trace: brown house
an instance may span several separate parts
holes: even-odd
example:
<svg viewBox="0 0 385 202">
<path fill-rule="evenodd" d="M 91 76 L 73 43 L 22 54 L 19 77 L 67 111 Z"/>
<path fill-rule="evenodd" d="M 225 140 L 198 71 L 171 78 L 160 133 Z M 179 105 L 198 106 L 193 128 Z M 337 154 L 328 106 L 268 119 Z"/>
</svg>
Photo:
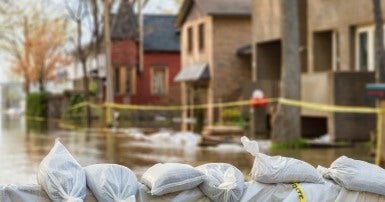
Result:
<svg viewBox="0 0 385 202">
<path fill-rule="evenodd" d="M 365 97 L 365 84 L 374 82 L 374 26 L 372 2 L 365 0 L 346 1 L 342 0 L 327 1 L 323 0 L 299 0 L 298 8 L 299 12 L 302 72 L 301 79 L 301 99 L 305 101 L 323 104 L 357 106 L 373 106 L 373 102 L 368 101 Z M 281 13 L 280 0 L 253 0 L 253 11 L 252 40 L 253 70 L 254 80 L 266 93 L 268 97 L 277 97 L 279 93 L 278 83 L 281 77 Z M 368 140 L 370 131 L 375 130 L 375 115 L 328 112 L 303 108 L 301 112 L 302 116 L 303 133 L 304 137 L 317 136 L 327 133 L 335 140 Z M 267 126 L 259 126 L 258 131 L 266 131 Z M 385 11 L 384 2 L 382 10 Z"/>
<path fill-rule="evenodd" d="M 197 104 L 208 104 L 208 108 L 205 109 L 202 114 L 204 126 L 212 126 L 217 119 L 212 103 L 228 101 L 233 101 L 238 96 L 234 96 L 241 91 L 242 84 L 247 81 L 251 81 L 250 58 L 237 56 L 236 52 L 238 48 L 250 43 L 251 23 L 251 0 L 185 0 L 182 5 L 175 24 L 181 29 L 181 58 L 182 68 L 178 75 L 175 77 L 175 81 L 182 82 L 182 105 Z M 183 118 L 194 117 L 194 111 L 183 110 Z M 186 122 L 182 124 L 182 130 L 193 129 L 191 125 Z"/>
</svg>

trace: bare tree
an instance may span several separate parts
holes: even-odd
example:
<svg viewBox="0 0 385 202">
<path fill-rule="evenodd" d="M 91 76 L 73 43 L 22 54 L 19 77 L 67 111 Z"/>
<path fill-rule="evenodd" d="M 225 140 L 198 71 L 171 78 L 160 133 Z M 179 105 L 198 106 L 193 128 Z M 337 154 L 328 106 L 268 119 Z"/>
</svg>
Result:
<svg viewBox="0 0 385 202">
<path fill-rule="evenodd" d="M 84 96 L 86 101 L 89 101 L 89 79 L 87 69 L 87 63 L 88 53 L 89 53 L 84 47 L 82 44 L 83 34 L 82 24 L 86 17 L 88 17 L 88 4 L 87 0 L 81 0 L 75 1 L 78 3 L 74 5 L 70 5 L 70 1 L 64 0 L 68 13 L 71 18 L 71 19 L 75 21 L 77 25 L 77 47 L 76 56 L 81 65 L 83 74 L 83 84 Z M 87 107 L 86 113 L 87 119 L 87 126 L 91 126 L 91 118 L 90 107 Z"/>
<path fill-rule="evenodd" d="M 280 91 L 282 99 L 283 98 L 298 100 L 300 99 L 300 82 L 301 70 L 299 46 L 299 31 L 298 8 L 298 0 L 281 0 L 282 16 L 282 21 L 281 19 L 282 27 L 282 70 Z M 272 139 L 275 142 L 286 142 L 293 141 L 301 137 L 300 108 L 278 104 L 276 112 L 273 118 Z"/>
</svg>

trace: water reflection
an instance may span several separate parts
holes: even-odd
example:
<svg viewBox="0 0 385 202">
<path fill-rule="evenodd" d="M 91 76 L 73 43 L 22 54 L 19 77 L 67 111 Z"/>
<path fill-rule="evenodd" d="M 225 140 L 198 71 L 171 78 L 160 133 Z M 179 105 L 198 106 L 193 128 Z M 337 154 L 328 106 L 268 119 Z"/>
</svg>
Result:
<svg viewBox="0 0 385 202">
<path fill-rule="evenodd" d="M 198 140 L 190 134 L 177 134 L 171 137 L 168 132 L 161 132 L 151 135 L 144 135 L 135 130 L 128 130 L 114 133 L 105 131 L 82 131 L 78 132 L 58 130 L 40 133 L 36 131 L 31 131 L 25 132 L 23 120 L 12 120 L 2 116 L 1 122 L 0 135 L 0 184 L 5 184 L 14 183 L 19 184 L 36 183 L 36 175 L 39 163 L 49 151 L 53 145 L 56 138 L 60 138 L 60 140 L 67 148 L 82 166 L 85 166 L 97 163 L 117 163 L 131 168 L 137 175 L 140 179 L 141 174 L 149 167 L 158 162 L 181 162 L 190 164 L 195 166 L 211 162 L 222 162 L 229 163 L 237 167 L 247 176 L 251 169 L 254 158 L 244 151 L 240 145 L 224 145 L 214 148 L 206 147 L 204 148 L 196 147 L 194 143 Z M 271 152 L 267 152 L 272 155 L 278 155 L 289 156 L 301 159 L 307 161 L 315 166 L 319 164 L 328 167 L 333 160 L 342 155 L 345 155 L 371 162 L 374 160 L 368 155 L 370 148 L 366 147 L 360 147 L 358 148 L 318 149 L 284 150 Z"/>
</svg>

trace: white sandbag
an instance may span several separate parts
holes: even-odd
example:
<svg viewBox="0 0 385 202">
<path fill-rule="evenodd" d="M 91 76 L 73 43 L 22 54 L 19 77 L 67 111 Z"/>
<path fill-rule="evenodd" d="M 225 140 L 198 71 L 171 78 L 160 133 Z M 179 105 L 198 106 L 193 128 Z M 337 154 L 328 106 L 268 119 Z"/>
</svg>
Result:
<svg viewBox="0 0 385 202">
<path fill-rule="evenodd" d="M 385 195 L 385 170 L 378 166 L 373 164 L 368 163 L 364 161 L 351 159 L 345 156 L 342 156 L 337 159 L 331 164 L 330 168 L 325 168 L 321 166 L 318 166 L 317 169 L 324 177 L 334 180 L 338 184 L 343 187 L 350 190 L 357 191 L 364 191 L 378 194 Z"/>
<path fill-rule="evenodd" d="M 292 188 L 290 184 L 266 184 L 257 182 L 253 180 L 245 183 L 245 189 L 242 197 L 239 202 L 257 202 L 261 201 L 278 202 L 282 202 L 289 194 L 293 189 Z"/>
<path fill-rule="evenodd" d="M 317 202 L 335 202 L 337 197 L 338 196 L 341 189 L 341 187 L 335 184 L 331 181 L 326 181 L 326 182 L 322 184 L 310 183 L 298 183 L 298 187 L 297 188 L 291 187 L 293 188 L 291 192 L 286 196 L 284 202 L 292 202 L 290 201 L 296 202 L 301 201 L 300 198 L 300 194 L 302 198 L 302 201 Z"/>
<path fill-rule="evenodd" d="M 320 183 L 324 183 L 324 179 L 322 177 L 313 166 L 303 161 L 297 159 L 279 156 L 269 156 L 259 152 L 258 142 L 254 141 L 250 141 L 247 137 L 243 136 L 241 139 L 241 141 L 246 151 L 247 151 L 255 157 L 254 163 L 251 171 L 252 179 L 262 183 L 284 183 L 299 182 Z"/>
<path fill-rule="evenodd" d="M 38 185 L 7 185 L 5 186 L 0 186 L 0 201 L 3 202 L 16 202 L 14 201 L 21 202 L 49 202 L 51 201 L 45 191 Z"/>
<path fill-rule="evenodd" d="M 243 193 L 244 185 L 244 179 L 243 175 L 241 171 L 235 167 L 229 164 L 223 163 L 210 163 L 195 167 L 199 170 L 204 173 L 206 177 L 202 184 L 199 185 L 199 187 L 203 193 L 215 202 L 237 202 L 241 197 Z"/>
<path fill-rule="evenodd" d="M 86 185 L 86 178 L 84 170 L 72 156 L 65 147 L 61 144 L 59 140 L 56 140 L 54 146 L 48 154 L 42 161 L 40 164 L 37 176 L 38 178 L 38 182 L 46 192 L 52 201 L 57 202 L 55 201 L 78 202 L 82 202 L 86 197 L 87 192 Z"/>
<path fill-rule="evenodd" d="M 203 173 L 189 165 L 185 164 L 177 163 L 158 163 L 151 167 L 143 174 L 142 178 L 142 182 L 146 185 L 151 189 L 151 194 L 156 195 L 161 195 L 169 193 L 191 189 L 197 186 L 204 181 L 205 176 Z"/>
<path fill-rule="evenodd" d="M 128 168 L 120 165 L 114 164 L 94 164 L 96 165 L 91 165 L 84 168 L 86 175 L 88 188 L 90 189 L 98 201 L 124 202 L 136 202 L 135 195 L 137 193 L 138 187 L 137 180 L 135 174 Z"/>
<path fill-rule="evenodd" d="M 308 183 L 297 183 L 302 193 L 299 193 L 297 189 L 294 188 L 292 183 L 265 184 L 254 181 L 250 181 L 245 183 L 245 191 L 240 201 L 241 202 L 267 201 L 276 202 L 296 202 L 301 201 L 318 202 L 334 202 L 336 199 L 341 189 L 341 186 L 335 184 L 331 181 L 325 181 L 327 182 L 322 184 Z M 300 201 L 300 194 L 303 198 Z"/>
<path fill-rule="evenodd" d="M 374 202 L 372 201 L 379 202 L 385 202 L 385 196 L 368 192 L 363 192 L 351 191 L 341 187 L 341 190 L 336 198 L 334 202 Z"/>
<path fill-rule="evenodd" d="M 201 192 L 201 190 L 197 187 L 190 189 L 182 191 L 165 194 L 160 196 L 152 195 L 150 190 L 147 186 L 143 184 L 139 184 L 139 189 L 137 195 L 137 202 L 211 202 L 211 200 Z"/>
</svg>

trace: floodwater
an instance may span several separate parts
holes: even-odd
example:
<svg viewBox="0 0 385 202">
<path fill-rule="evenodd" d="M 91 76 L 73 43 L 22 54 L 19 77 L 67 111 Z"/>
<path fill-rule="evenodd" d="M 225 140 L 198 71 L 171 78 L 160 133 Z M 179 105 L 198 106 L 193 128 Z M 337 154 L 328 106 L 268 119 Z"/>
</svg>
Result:
<svg viewBox="0 0 385 202">
<path fill-rule="evenodd" d="M 77 132 L 61 130 L 50 131 L 46 133 L 26 132 L 24 121 L 17 119 L 11 119 L 3 116 L 0 120 L 0 184 L 24 184 L 37 183 L 36 176 L 39 164 L 52 147 L 56 138 L 60 138 L 60 140 L 67 148 L 78 162 L 83 166 L 99 163 L 114 163 L 126 166 L 134 171 L 139 179 L 143 172 L 155 163 L 164 162 L 181 162 L 195 166 L 211 162 L 222 162 L 232 164 L 241 170 L 247 178 L 253 163 L 254 158 L 242 149 L 241 145 L 220 145 L 216 147 L 199 147 L 195 145 L 199 140 L 199 136 L 191 133 L 174 133 L 167 131 L 162 131 L 144 136 L 139 130 L 129 129 L 114 132 L 100 131 L 81 131 Z M 315 166 L 320 165 L 327 167 L 339 156 L 344 155 L 357 159 L 373 162 L 373 158 L 369 154 L 370 150 L 369 146 L 359 146 L 346 148 L 281 150 L 272 152 L 267 150 L 269 141 L 261 141 L 261 149 L 271 155 L 279 155 L 297 158 L 305 161 Z"/>
</svg>

